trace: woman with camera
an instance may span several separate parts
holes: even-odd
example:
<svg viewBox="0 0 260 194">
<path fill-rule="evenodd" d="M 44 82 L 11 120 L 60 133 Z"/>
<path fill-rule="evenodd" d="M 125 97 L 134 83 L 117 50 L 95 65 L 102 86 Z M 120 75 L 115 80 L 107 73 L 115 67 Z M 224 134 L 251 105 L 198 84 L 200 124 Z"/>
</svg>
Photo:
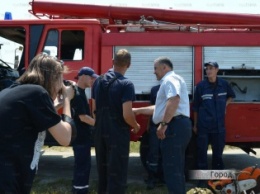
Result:
<svg viewBox="0 0 260 194">
<path fill-rule="evenodd" d="M 0 92 L 0 169 L 0 193 L 18 193 L 29 194 L 33 183 L 34 176 L 37 170 L 41 148 L 42 147 L 47 129 L 59 144 L 66 146 L 75 138 L 76 130 L 73 120 L 71 119 L 70 102 L 74 95 L 74 90 L 70 87 L 63 86 L 63 74 L 65 70 L 63 63 L 55 58 L 50 56 L 45 53 L 41 53 L 33 58 L 28 68 L 20 78 L 14 84 Z M 63 103 L 63 112 L 62 117 L 56 112 L 54 105 L 54 101 L 61 91 L 62 95 Z"/>
</svg>

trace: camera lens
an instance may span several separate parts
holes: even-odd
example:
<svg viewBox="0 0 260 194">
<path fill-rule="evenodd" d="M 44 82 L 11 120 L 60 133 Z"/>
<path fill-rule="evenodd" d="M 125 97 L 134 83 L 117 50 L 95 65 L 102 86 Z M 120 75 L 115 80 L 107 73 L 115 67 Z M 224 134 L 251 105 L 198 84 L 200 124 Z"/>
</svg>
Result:
<svg viewBox="0 0 260 194">
<path fill-rule="evenodd" d="M 64 85 L 66 86 L 70 86 L 71 84 L 72 83 L 67 80 L 63 80 Z"/>
</svg>

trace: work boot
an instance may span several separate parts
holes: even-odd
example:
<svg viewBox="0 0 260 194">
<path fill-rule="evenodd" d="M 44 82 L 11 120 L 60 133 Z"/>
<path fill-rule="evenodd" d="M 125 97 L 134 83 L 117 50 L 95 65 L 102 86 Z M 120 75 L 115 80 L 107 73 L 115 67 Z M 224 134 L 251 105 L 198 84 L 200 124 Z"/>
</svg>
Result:
<svg viewBox="0 0 260 194">
<path fill-rule="evenodd" d="M 72 188 L 72 194 L 88 194 L 88 189 L 76 189 Z"/>
<path fill-rule="evenodd" d="M 148 178 L 146 182 L 147 186 L 146 188 L 147 190 L 151 190 L 155 188 L 156 184 L 156 180 L 155 176 L 153 172 L 149 172 Z"/>
<path fill-rule="evenodd" d="M 146 190 L 147 188 L 147 190 L 151 190 L 155 188 L 155 181 L 154 180 L 150 178 L 149 180 L 148 178 L 147 184 Z"/>
</svg>

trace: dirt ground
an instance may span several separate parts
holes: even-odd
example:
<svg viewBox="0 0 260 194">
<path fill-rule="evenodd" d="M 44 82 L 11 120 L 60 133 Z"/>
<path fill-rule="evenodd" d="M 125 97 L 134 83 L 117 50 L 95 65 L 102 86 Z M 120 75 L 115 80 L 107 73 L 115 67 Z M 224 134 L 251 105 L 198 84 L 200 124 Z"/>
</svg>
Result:
<svg viewBox="0 0 260 194">
<path fill-rule="evenodd" d="M 71 147 L 53 147 L 49 148 L 44 146 L 39 164 L 39 168 L 36 176 L 40 179 L 42 183 L 51 182 L 57 179 L 61 179 L 61 178 L 70 180 L 72 179 L 73 165 L 74 158 L 73 157 L 73 152 Z M 260 163 L 260 149 L 256 149 L 258 155 L 249 155 L 239 149 L 229 149 L 224 151 L 224 161 L 227 169 L 242 169 L 246 167 L 255 165 Z M 131 153 L 130 155 L 128 173 L 128 182 L 137 182 L 144 183 L 144 179 L 146 176 L 146 174 L 140 160 L 139 153 Z M 97 180 L 97 174 L 95 157 L 94 150 L 92 150 L 92 165 L 90 179 L 93 180 Z M 187 190 L 196 186 L 194 181 L 191 181 L 187 183 Z M 211 152 L 209 152 L 209 165 L 211 161 Z"/>
<path fill-rule="evenodd" d="M 71 179 L 73 171 L 73 164 L 74 160 L 72 148 L 70 147 L 44 147 L 41 158 L 40 157 L 39 168 L 37 173 L 37 177 L 38 176 L 44 177 L 42 181 L 45 182 L 52 181 L 56 179 L 65 178 Z M 129 166 L 132 166 L 128 170 L 128 181 L 143 182 L 146 175 L 141 163 L 138 153 L 131 153 L 130 155 Z M 92 149 L 91 154 L 92 155 L 90 180 L 97 180 L 97 172 L 95 156 L 94 149 Z"/>
</svg>

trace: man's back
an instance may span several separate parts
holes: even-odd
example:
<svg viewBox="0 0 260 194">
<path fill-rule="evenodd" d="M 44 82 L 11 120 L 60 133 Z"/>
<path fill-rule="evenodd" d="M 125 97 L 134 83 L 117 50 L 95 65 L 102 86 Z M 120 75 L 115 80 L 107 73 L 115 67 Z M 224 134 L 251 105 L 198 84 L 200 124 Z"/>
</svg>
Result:
<svg viewBox="0 0 260 194">
<path fill-rule="evenodd" d="M 95 81 L 92 92 L 93 102 L 93 108 L 96 119 L 95 128 L 96 126 L 95 142 L 95 146 L 99 178 L 98 183 L 98 193 L 119 194 L 124 194 L 125 192 L 127 180 L 127 172 L 129 152 L 130 132 L 130 126 L 133 127 L 133 132 L 138 132 L 141 126 L 136 122 L 132 108 L 132 103 L 135 99 L 135 93 L 133 83 L 123 76 L 130 66 L 131 62 L 131 55 L 126 49 L 120 49 L 115 55 L 113 61 L 113 70 L 111 69 L 106 73 Z"/>
<path fill-rule="evenodd" d="M 96 81 L 94 84 L 93 89 L 93 98 L 95 99 L 96 103 L 96 111 L 98 112 L 102 108 L 107 107 L 116 114 L 123 116 L 123 112 L 122 105 L 125 102 L 130 101 L 134 101 L 135 99 L 134 86 L 132 82 L 126 78 L 121 74 L 113 71 L 109 71 L 106 73 L 98 79 Z"/>
</svg>

